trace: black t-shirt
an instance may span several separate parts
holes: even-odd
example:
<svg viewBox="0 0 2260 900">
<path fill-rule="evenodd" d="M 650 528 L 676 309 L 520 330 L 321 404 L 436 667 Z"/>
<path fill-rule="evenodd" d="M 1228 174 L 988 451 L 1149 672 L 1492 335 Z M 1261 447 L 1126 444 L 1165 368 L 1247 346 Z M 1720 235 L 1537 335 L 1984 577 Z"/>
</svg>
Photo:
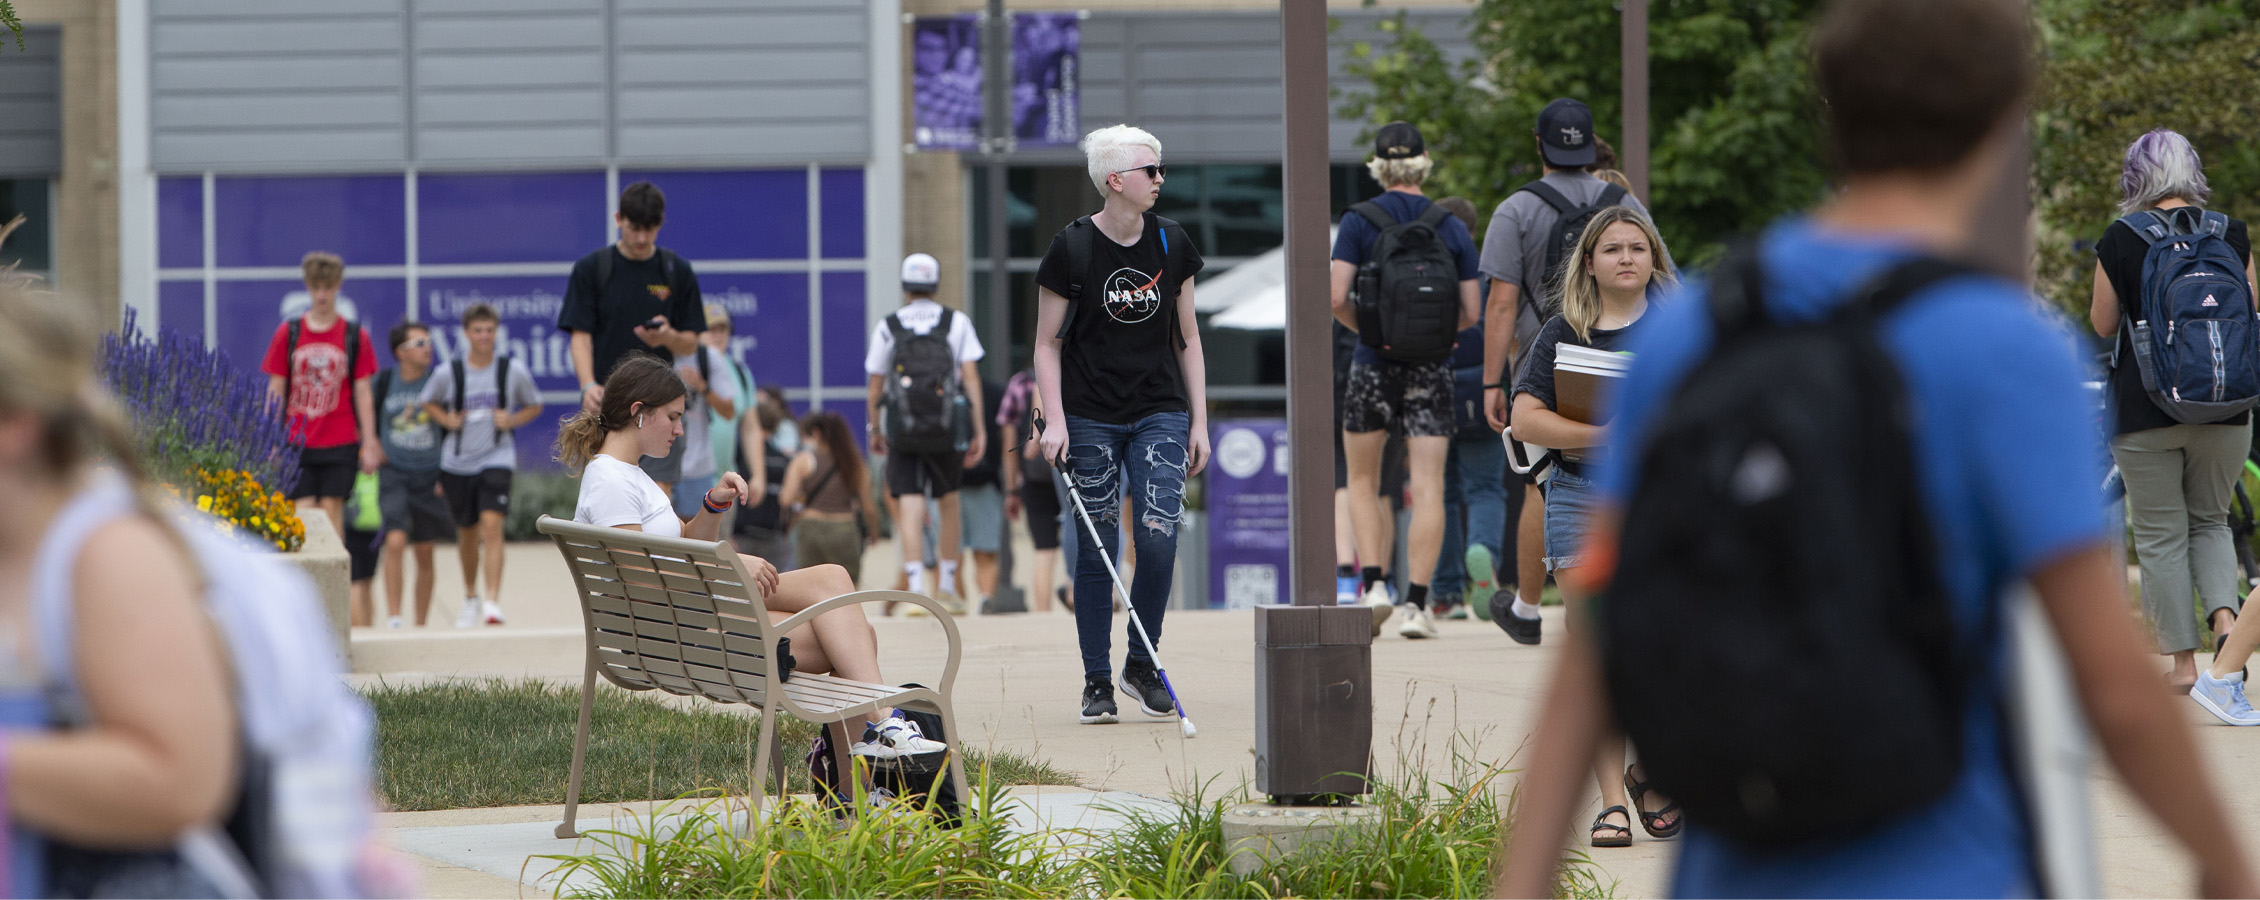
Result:
<svg viewBox="0 0 2260 900">
<path fill-rule="evenodd" d="M 2117 341 L 2119 365 L 2107 376 L 2117 414 L 2114 434 L 2124 434 L 2180 424 L 2152 401 L 2142 387 L 2140 375 L 2134 361 L 2131 333 L 2123 324 L 2138 310 L 2142 270 L 2149 245 L 2125 223 L 2113 222 L 2096 245 L 2097 258 L 2120 301 L 2123 318 Z M 2251 258 L 2251 244 L 2246 223 L 2231 218 L 2225 239 L 2248 265 Z M 2250 413 L 2241 413 L 2217 424 L 2243 425 L 2250 421 Z"/>
<path fill-rule="evenodd" d="M 635 328 L 656 316 L 665 316 L 677 331 L 704 332 L 705 322 L 702 297 L 696 277 L 688 262 L 677 257 L 674 282 L 682 288 L 679 293 L 670 288 L 660 253 L 641 261 L 627 259 L 614 244 L 583 257 L 573 266 L 557 323 L 559 330 L 590 332 L 593 340 L 594 377 L 601 384 L 621 358 L 632 351 L 644 351 L 671 363 L 674 353 L 664 346 L 648 346 L 633 333 Z M 609 284 L 597 285 L 598 254 L 613 254 Z"/>
<path fill-rule="evenodd" d="M 1550 409 L 1556 409 L 1555 378 L 1555 362 L 1558 344 L 1567 343 L 1611 352 L 1624 349 L 1628 336 L 1639 327 L 1645 316 L 1621 328 L 1612 330 L 1597 328 L 1590 329 L 1591 340 L 1582 340 L 1561 315 L 1555 315 L 1542 326 L 1519 373 L 1514 390 L 1515 394 L 1529 393 Z"/>
<path fill-rule="evenodd" d="M 1166 257 L 1156 215 L 1145 213 L 1142 235 L 1134 246 L 1120 246 L 1092 224 L 1068 227 L 1055 236 L 1037 271 L 1036 284 L 1072 301 L 1070 328 L 1061 353 L 1061 385 L 1063 412 L 1112 424 L 1129 424 L 1154 413 L 1189 410 L 1174 323 L 1180 286 L 1197 275 L 1205 263 L 1182 228 L 1169 239 L 1185 245 L 1171 248 L 1176 254 L 1176 270 L 1164 272 Z M 1071 294 L 1067 240 L 1083 239 L 1077 228 L 1090 228 L 1092 251 L 1080 299 Z"/>
</svg>

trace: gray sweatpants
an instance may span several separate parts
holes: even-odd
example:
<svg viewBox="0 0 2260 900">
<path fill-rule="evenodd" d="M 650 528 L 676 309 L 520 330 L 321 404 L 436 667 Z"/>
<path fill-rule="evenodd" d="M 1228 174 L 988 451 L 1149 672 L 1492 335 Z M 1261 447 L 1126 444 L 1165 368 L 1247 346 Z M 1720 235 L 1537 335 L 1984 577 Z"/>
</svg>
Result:
<svg viewBox="0 0 2260 900">
<path fill-rule="evenodd" d="M 2124 479 L 2133 540 L 2140 568 L 2144 609 L 2155 630 L 2160 654 L 2198 649 L 2200 619 L 2192 616 L 2193 591 L 2205 618 L 2218 609 L 2239 609 L 2241 576 L 2226 513 L 2250 443 L 2250 425 L 2176 425 L 2120 435 L 2111 441 L 2111 451 Z"/>
</svg>

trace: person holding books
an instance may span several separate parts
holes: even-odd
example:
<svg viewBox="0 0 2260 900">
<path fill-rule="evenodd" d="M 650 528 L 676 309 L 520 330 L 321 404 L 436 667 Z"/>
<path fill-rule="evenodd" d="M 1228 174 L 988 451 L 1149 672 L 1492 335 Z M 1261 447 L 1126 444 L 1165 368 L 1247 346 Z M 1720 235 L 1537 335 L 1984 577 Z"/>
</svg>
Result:
<svg viewBox="0 0 2260 900">
<path fill-rule="evenodd" d="M 1576 348 L 1613 352 L 1624 346 L 1647 310 L 1650 296 L 1678 282 L 1658 232 L 1644 213 L 1629 206 L 1606 207 L 1591 219 L 1563 268 L 1559 293 L 1562 312 L 1544 323 L 1515 384 L 1511 419 L 1514 439 L 1557 452 L 1555 474 L 1544 483 L 1546 566 L 1557 575 L 1572 624 L 1586 622 L 1586 597 L 1572 587 L 1581 582 L 1558 575 L 1581 564 L 1577 555 L 1595 498 L 1581 452 L 1606 443 L 1605 416 L 1594 414 L 1594 396 L 1608 364 Z M 1681 826 L 1675 805 L 1646 787 L 1637 765 L 1625 769 L 1624 739 L 1604 739 L 1593 763 L 1605 807 L 1590 828 L 1593 847 L 1627 847 L 1633 842 L 1627 800 L 1640 809 L 1643 827 L 1656 839 L 1673 837 Z"/>
</svg>

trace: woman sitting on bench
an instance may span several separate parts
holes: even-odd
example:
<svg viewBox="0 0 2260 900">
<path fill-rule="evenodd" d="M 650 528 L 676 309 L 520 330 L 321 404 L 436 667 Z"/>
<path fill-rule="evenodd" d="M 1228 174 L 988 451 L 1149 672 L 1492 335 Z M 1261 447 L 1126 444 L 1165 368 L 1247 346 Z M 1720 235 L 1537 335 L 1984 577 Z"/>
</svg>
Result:
<svg viewBox="0 0 2260 900">
<path fill-rule="evenodd" d="M 723 513 L 752 493 L 739 473 L 724 472 L 719 485 L 708 491 L 697 515 L 686 521 L 678 517 L 668 497 L 637 464 L 645 456 L 665 457 L 683 433 L 686 388 L 672 366 L 652 356 L 638 353 L 622 359 L 606 380 L 598 413 L 579 412 L 563 424 L 557 441 L 558 461 L 582 478 L 574 520 L 585 524 L 702 540 L 717 540 Z M 885 684 L 877 662 L 876 636 L 859 605 L 829 611 L 787 633 L 794 650 L 794 670 L 874 684 Z M 855 591 L 856 585 L 840 565 L 824 565 L 782 573 L 759 556 L 741 555 L 774 622 L 828 599 Z M 924 737 L 914 723 L 891 716 L 868 722 L 861 738 L 850 747 L 854 755 L 885 759 L 943 751 L 945 744 Z"/>
</svg>

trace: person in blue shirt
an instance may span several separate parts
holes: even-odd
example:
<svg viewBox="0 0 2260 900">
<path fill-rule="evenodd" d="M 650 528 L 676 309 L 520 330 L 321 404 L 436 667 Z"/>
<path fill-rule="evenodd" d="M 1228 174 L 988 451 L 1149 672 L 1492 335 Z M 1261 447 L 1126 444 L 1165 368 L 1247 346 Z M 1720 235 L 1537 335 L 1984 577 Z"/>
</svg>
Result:
<svg viewBox="0 0 2260 900">
<path fill-rule="evenodd" d="M 1449 358 L 1427 363 L 1409 363 L 1386 359 L 1362 340 L 1353 352 L 1341 407 L 1350 511 L 1361 568 L 1363 602 L 1375 609 L 1375 635 L 1394 609 L 1387 591 L 1386 549 L 1390 525 L 1377 492 L 1384 448 L 1391 433 L 1404 437 L 1413 518 L 1407 537 L 1407 588 L 1400 634 L 1410 639 L 1437 636 L 1426 600 L 1444 534 L 1444 472 L 1454 431 L 1452 366 Z M 1420 188 L 1433 167 L 1419 131 L 1408 123 L 1394 122 L 1380 128 L 1368 170 L 1387 189 L 1371 202 L 1400 224 L 1418 218 L 1433 205 Z M 1332 311 L 1336 319 L 1354 332 L 1360 327 L 1349 297 L 1358 269 L 1370 259 L 1382 229 L 1355 208 L 1342 216 L 1330 262 Z M 1481 321 L 1477 286 L 1479 254 L 1464 222 L 1445 214 L 1436 229 L 1456 262 L 1461 312 L 1454 331 L 1469 328 Z"/>
<path fill-rule="evenodd" d="M 2031 581 L 2060 640 L 2093 730 L 2132 792 L 2195 858 L 2201 894 L 2242 897 L 2257 888 L 2183 723 L 2157 696 L 2157 677 L 2137 649 L 2098 484 L 2105 452 L 2074 348 L 2024 288 L 1994 277 L 1964 276 L 1934 283 L 1878 322 L 1878 339 L 1898 369 L 1911 410 L 1914 464 L 1957 630 L 1970 635 L 2002 614 L 2001 594 L 2015 580 Z M 1839 0 L 1814 29 L 1812 58 L 1840 188 L 1814 212 L 1775 223 L 1761 235 L 1767 313 L 1791 321 L 1819 319 L 1885 268 L 1919 254 L 1956 255 L 1973 242 L 1976 216 L 2012 156 L 2030 81 L 2029 14 L 2016 0 Z M 1939 800 L 1849 833 L 1784 849 L 1734 844 L 1690 813 L 1671 889 L 1677 896 L 2021 896 L 2041 890 L 2031 851 L 2036 824 L 2007 768 L 2001 690 L 2007 655 L 1995 630 L 1966 705 L 1962 769 Z M 1547 896 L 1582 788 L 1577 779 L 1611 721 L 1591 629 L 1572 629 L 1544 703 L 1513 833 L 1498 887 L 1501 896 Z M 1631 345 L 1636 360 L 1616 396 L 1611 441 L 1597 480 L 1599 507 L 1571 578 L 1590 591 L 1604 586 L 1614 563 L 1624 507 L 1641 478 L 1637 448 L 1680 382 L 1713 350 L 1705 282 L 1696 281 L 1673 302 L 1659 304 Z"/>
</svg>

